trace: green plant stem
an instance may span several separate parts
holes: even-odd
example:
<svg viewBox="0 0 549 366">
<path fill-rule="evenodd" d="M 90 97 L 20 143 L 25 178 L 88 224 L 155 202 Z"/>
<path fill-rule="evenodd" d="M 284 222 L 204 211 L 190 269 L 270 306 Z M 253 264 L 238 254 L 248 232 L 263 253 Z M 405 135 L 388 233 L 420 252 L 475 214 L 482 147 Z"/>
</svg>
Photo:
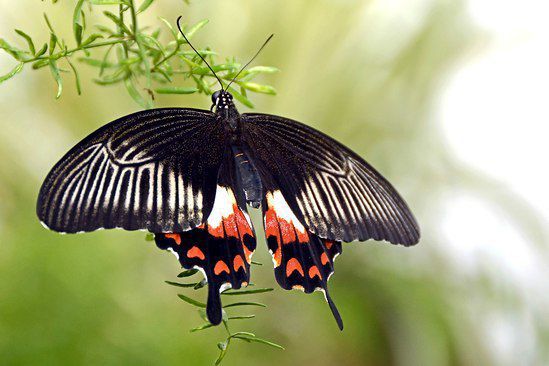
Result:
<svg viewBox="0 0 549 366">
<path fill-rule="evenodd" d="M 119 39 L 117 40 L 109 41 L 92 44 L 76 47 L 72 49 L 68 50 L 64 50 L 61 52 L 56 53 L 52 55 L 46 56 L 41 56 L 26 60 L 20 61 L 24 63 L 29 63 L 41 60 L 51 60 L 49 59 L 56 60 L 65 57 L 70 56 L 73 52 L 81 51 L 94 48 L 123 43 L 127 41 L 126 39 Z"/>
</svg>

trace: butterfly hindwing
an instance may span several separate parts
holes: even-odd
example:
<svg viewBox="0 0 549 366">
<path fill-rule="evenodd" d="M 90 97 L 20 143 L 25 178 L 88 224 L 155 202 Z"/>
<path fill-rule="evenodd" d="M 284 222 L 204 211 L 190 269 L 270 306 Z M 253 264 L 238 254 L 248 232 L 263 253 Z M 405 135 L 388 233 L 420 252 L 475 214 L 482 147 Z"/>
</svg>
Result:
<svg viewBox="0 0 549 366">
<path fill-rule="evenodd" d="M 264 225 L 268 248 L 273 258 L 276 280 L 283 289 L 298 289 L 308 293 L 318 290 L 323 292 L 335 318 L 340 328 L 343 328 L 342 320 L 328 292 L 328 281 L 334 270 L 334 258 L 342 252 L 341 242 L 336 242 L 323 239 L 308 231 L 298 219 L 290 208 L 280 190 L 272 189 L 267 191 L 263 202 L 264 220 Z"/>
<path fill-rule="evenodd" d="M 246 209 L 245 202 L 241 197 L 241 192 L 237 190 L 237 185 L 228 166 L 232 166 L 232 161 L 227 161 L 220 173 L 213 207 L 206 221 L 198 227 L 188 231 L 177 233 L 163 233 L 154 235 L 157 245 L 162 249 L 167 249 L 176 253 L 181 264 L 185 269 L 198 268 L 202 270 L 208 282 L 208 291 L 207 312 L 208 318 L 212 324 L 219 324 L 222 319 L 222 308 L 220 296 L 220 292 L 227 288 L 239 289 L 248 285 L 250 278 L 250 268 L 251 258 L 256 246 L 256 241 L 252 225 Z"/>
<path fill-rule="evenodd" d="M 129 230 L 144 229 L 154 232 L 175 232 L 187 230 L 200 225 L 208 215 L 213 205 L 218 173 L 227 143 L 224 131 L 211 112 L 192 109 L 157 109 L 136 113 L 119 119 L 100 128 L 71 149 L 50 172 L 41 188 L 38 200 L 37 211 L 40 220 L 52 230 L 69 233 L 119 227 Z"/>
<path fill-rule="evenodd" d="M 372 167 L 356 154 L 330 137 L 314 129 L 296 121 L 277 116 L 255 113 L 242 115 L 243 125 L 243 134 L 256 163 L 264 175 L 270 175 L 281 191 L 295 215 L 310 231 L 321 237 L 336 241 L 346 241 L 374 239 L 385 240 L 396 244 L 413 245 L 419 241 L 419 228 L 412 214 L 404 201 L 390 184 Z"/>
</svg>

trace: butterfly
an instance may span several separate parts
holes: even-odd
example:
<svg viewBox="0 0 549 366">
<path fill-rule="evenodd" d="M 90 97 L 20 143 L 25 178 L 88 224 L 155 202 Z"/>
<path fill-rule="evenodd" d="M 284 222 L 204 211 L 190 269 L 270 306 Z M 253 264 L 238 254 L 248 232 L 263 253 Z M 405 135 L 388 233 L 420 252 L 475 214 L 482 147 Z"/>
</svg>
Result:
<svg viewBox="0 0 549 366">
<path fill-rule="evenodd" d="M 408 246 L 416 244 L 420 236 L 418 225 L 406 203 L 388 181 L 358 155 L 329 136 L 302 123 L 280 116 L 258 113 L 238 113 L 231 94 L 218 78 L 222 89 L 212 94 L 212 109 L 172 108 L 146 110 L 122 117 L 96 130 L 71 149 L 51 170 L 40 189 L 36 213 L 45 227 L 58 232 L 69 233 L 89 232 L 100 229 L 146 230 L 153 233 L 158 247 L 173 252 L 184 269 L 201 269 L 208 283 L 207 317 L 215 326 L 222 321 L 221 292 L 228 288 L 237 289 L 249 285 L 251 259 L 256 247 L 255 231 L 246 207 L 261 208 L 268 249 L 272 256 L 276 280 L 283 289 L 298 289 L 308 293 L 318 290 L 323 292 L 339 328 L 343 329 L 342 319 L 328 292 L 328 281 L 334 270 L 334 260 L 342 251 L 342 242 L 377 240 Z"/>
</svg>

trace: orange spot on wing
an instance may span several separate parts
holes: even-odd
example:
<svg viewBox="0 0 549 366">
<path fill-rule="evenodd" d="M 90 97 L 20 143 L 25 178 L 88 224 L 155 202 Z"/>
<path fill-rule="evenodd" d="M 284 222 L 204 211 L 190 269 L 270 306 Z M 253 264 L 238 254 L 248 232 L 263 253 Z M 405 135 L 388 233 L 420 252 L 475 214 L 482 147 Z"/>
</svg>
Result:
<svg viewBox="0 0 549 366">
<path fill-rule="evenodd" d="M 311 279 L 318 275 L 319 279 L 322 279 L 322 277 L 319 270 L 317 266 L 313 266 L 311 267 L 310 268 L 308 274 Z"/>
<path fill-rule="evenodd" d="M 301 275 L 302 276 L 304 276 L 304 273 L 301 265 L 297 259 L 296 258 L 292 258 L 287 262 L 286 269 L 286 274 L 288 278 L 294 271 L 298 271 Z"/>
<path fill-rule="evenodd" d="M 329 259 L 326 253 L 322 253 L 321 258 L 320 256 L 321 262 L 324 266 L 325 265 L 329 262 Z"/>
<path fill-rule="evenodd" d="M 236 273 L 239 269 L 240 268 L 244 268 L 245 271 L 245 265 L 243 260 L 241 256 L 240 255 L 236 255 L 233 262 L 233 267 Z"/>
<path fill-rule="evenodd" d="M 202 260 L 206 259 L 205 258 L 205 256 L 201 249 L 195 246 L 192 246 L 187 252 L 187 257 L 190 258 L 198 258 Z"/>
<path fill-rule="evenodd" d="M 243 281 L 242 284 L 243 287 L 247 287 L 248 286 L 248 282 Z"/>
<path fill-rule="evenodd" d="M 166 238 L 171 239 L 175 241 L 177 245 L 180 245 L 181 243 L 181 237 L 180 235 L 175 233 L 170 233 L 172 234 L 164 234 Z"/>
<path fill-rule="evenodd" d="M 331 248 L 333 244 L 333 242 L 331 241 L 325 240 L 325 244 L 327 248 L 327 249 L 331 249 Z"/>
<path fill-rule="evenodd" d="M 304 287 L 300 285 L 294 285 L 293 284 L 292 289 L 301 290 L 299 291 L 304 291 Z"/>
<path fill-rule="evenodd" d="M 230 273 L 230 271 L 227 265 L 224 261 L 220 260 L 216 263 L 216 264 L 214 268 L 214 272 L 217 276 L 218 275 L 223 272 Z"/>
</svg>

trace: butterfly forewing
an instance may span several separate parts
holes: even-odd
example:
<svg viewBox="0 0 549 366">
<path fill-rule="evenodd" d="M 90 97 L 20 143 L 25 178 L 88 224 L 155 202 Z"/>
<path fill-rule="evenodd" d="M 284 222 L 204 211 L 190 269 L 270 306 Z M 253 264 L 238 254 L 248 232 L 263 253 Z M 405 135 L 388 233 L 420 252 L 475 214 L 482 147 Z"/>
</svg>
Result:
<svg viewBox="0 0 549 366">
<path fill-rule="evenodd" d="M 52 230 L 69 233 L 119 227 L 129 230 L 144 229 L 155 232 L 175 232 L 187 230 L 200 225 L 209 214 L 214 202 L 218 173 L 227 144 L 222 125 L 215 123 L 215 115 L 207 111 L 188 109 L 158 109 L 133 114 L 111 122 L 93 133 L 78 144 L 65 155 L 50 172 L 40 191 L 37 207 L 37 212 L 41 221 Z"/>
<path fill-rule="evenodd" d="M 390 184 L 373 168 L 355 153 L 326 135 L 301 123 L 281 117 L 263 114 L 242 114 L 243 134 L 258 167 L 264 177 L 269 176 L 280 189 L 282 194 L 297 217 L 313 233 L 322 238 L 337 241 L 346 241 L 374 239 L 388 241 L 395 244 L 414 245 L 419 239 L 419 229 L 413 216 L 404 201 Z"/>
</svg>

